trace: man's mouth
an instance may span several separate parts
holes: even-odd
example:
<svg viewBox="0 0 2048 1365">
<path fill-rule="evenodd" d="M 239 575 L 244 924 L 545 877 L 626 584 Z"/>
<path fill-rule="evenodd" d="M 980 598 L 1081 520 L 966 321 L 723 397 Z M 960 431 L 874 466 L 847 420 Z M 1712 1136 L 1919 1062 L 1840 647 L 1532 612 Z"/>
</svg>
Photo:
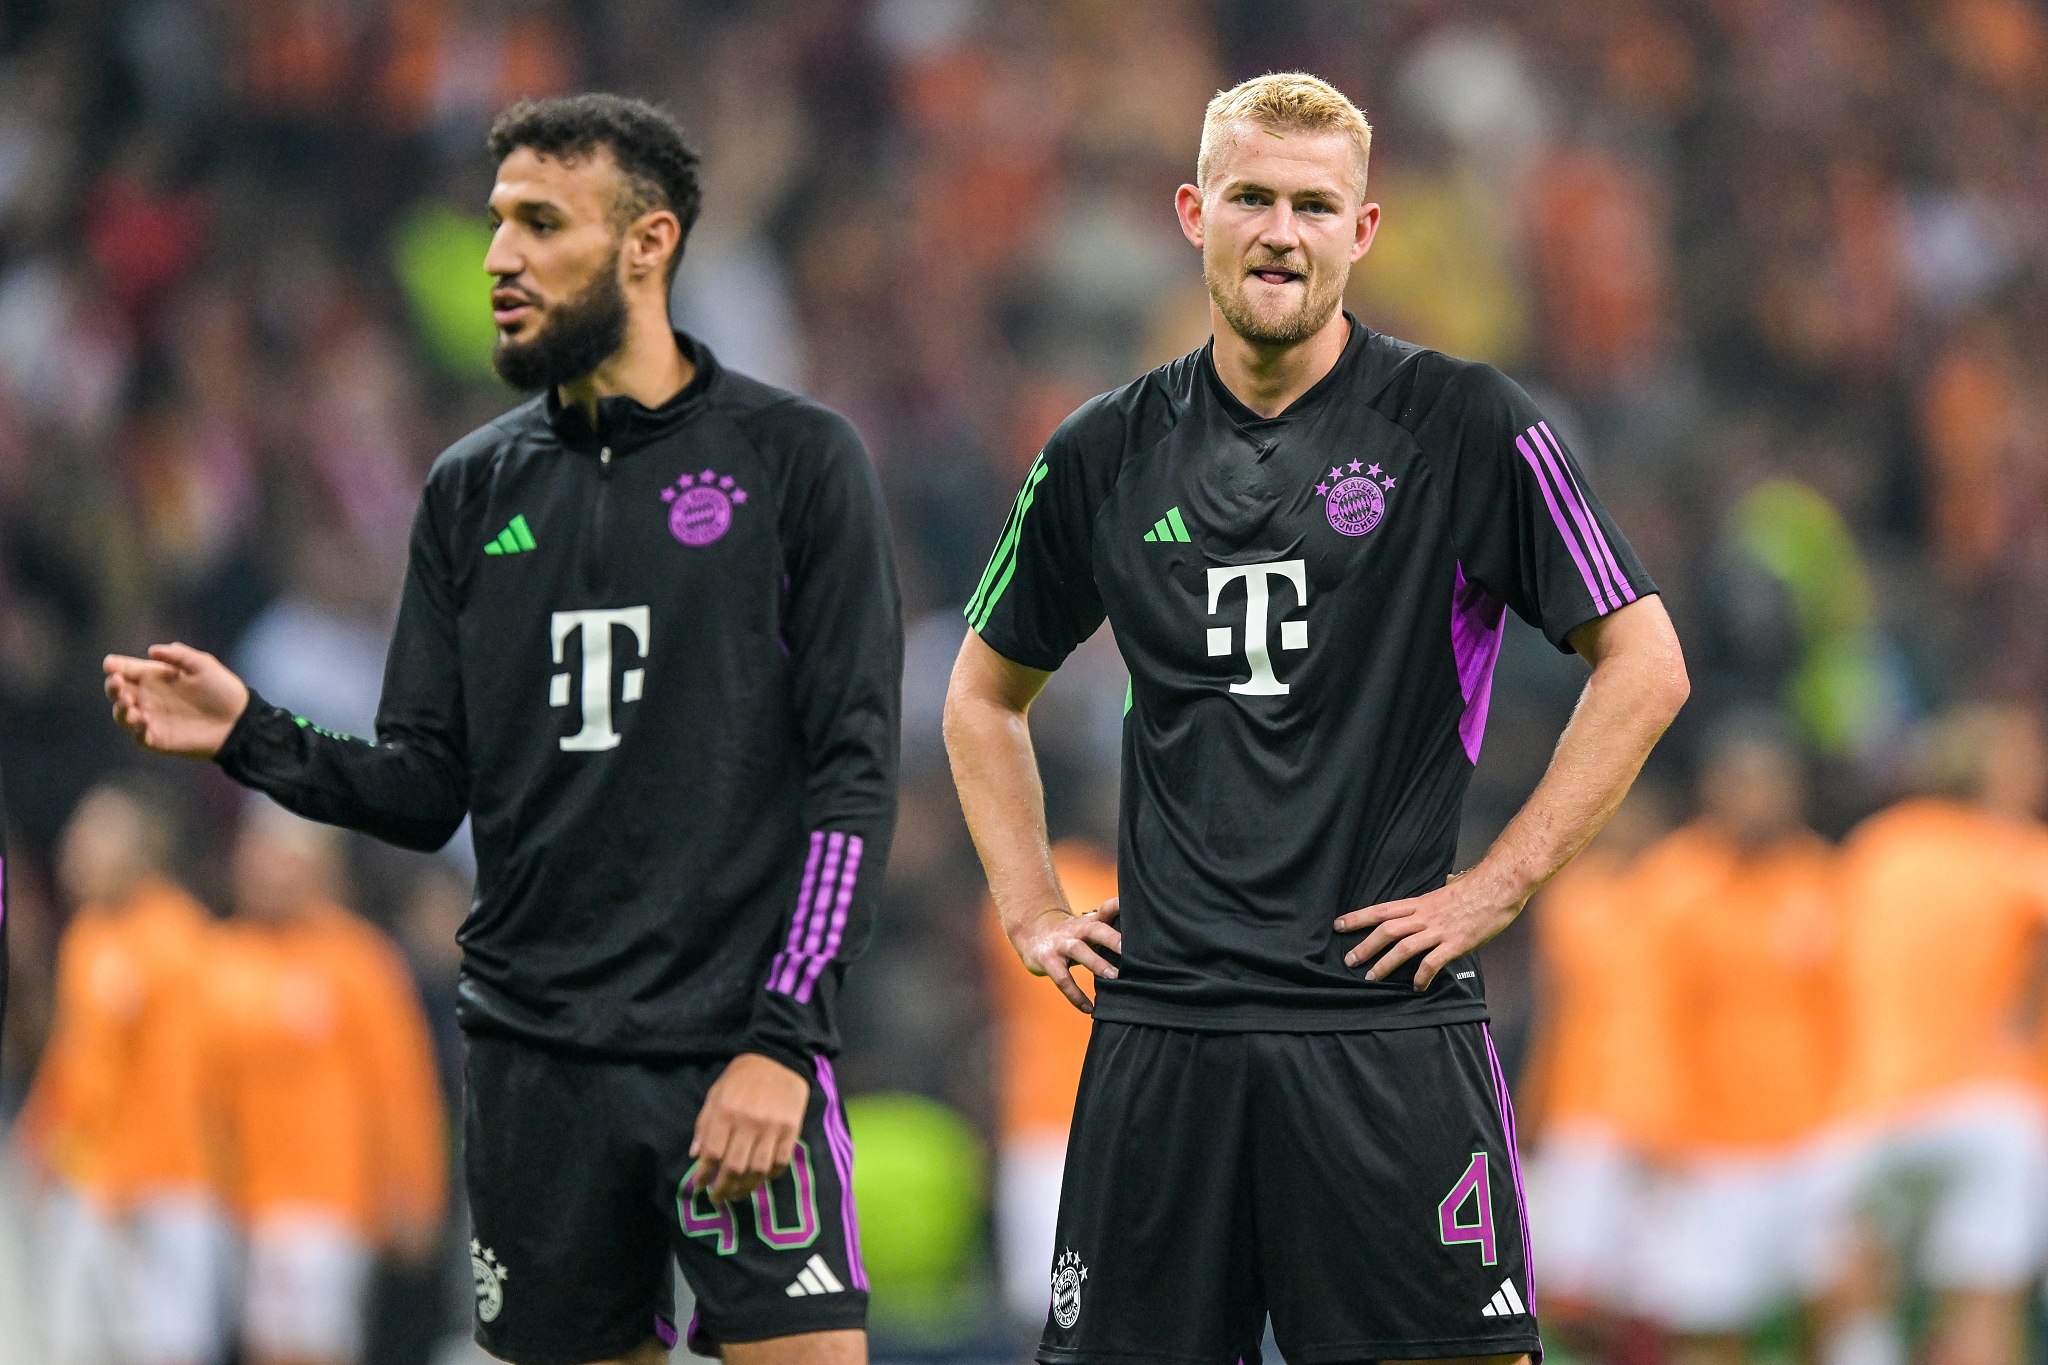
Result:
<svg viewBox="0 0 2048 1365">
<path fill-rule="evenodd" d="M 517 292 L 500 290 L 493 292 L 491 297 L 493 322 L 500 328 L 511 327 L 538 311 L 537 306 L 529 296 Z"/>
<path fill-rule="evenodd" d="M 1299 281 L 1304 278 L 1301 273 L 1282 267 L 1268 266 L 1255 268 L 1249 272 L 1252 276 L 1270 285 L 1279 286 Z"/>
</svg>

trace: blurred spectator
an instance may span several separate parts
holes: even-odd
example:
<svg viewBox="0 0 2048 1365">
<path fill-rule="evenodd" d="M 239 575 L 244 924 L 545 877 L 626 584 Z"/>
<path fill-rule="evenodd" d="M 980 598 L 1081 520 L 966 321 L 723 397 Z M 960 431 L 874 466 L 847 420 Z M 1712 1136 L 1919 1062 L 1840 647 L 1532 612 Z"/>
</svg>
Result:
<svg viewBox="0 0 2048 1365">
<path fill-rule="evenodd" d="M 991 904 L 983 906 L 990 986 L 997 1018 L 998 1145 L 996 1155 L 997 1254 L 1005 1305 L 1019 1319 L 1041 1327 L 1049 1300 L 1059 1198 L 1074 1102 L 1091 1031 L 1089 1016 L 1076 1009 L 1051 982 L 1024 969 Z M 1053 848 L 1054 870 L 1069 904 L 1076 912 L 1095 909 L 1117 894 L 1115 858 L 1081 840 L 1063 840 Z M 1079 968 L 1075 980 L 1092 997 L 1094 980 Z"/>
<path fill-rule="evenodd" d="M 228 1155 L 228 1189 L 248 1240 L 241 1320 L 244 1345 L 259 1365 L 352 1365 L 361 1355 L 366 1294 L 374 1256 L 385 1251 L 416 1262 L 430 1254 L 438 1238 L 445 1191 L 444 1126 L 429 1034 L 401 957 L 381 935 L 340 905 L 339 832 L 300 820 L 263 800 L 250 801 L 232 859 L 235 908 L 206 981 L 209 1083 L 220 1110 Z"/>
<path fill-rule="evenodd" d="M 2038 821 L 2048 792 L 2048 739 L 2031 708 L 1975 706 L 1953 712 L 1931 729 L 1920 758 L 1919 783 L 1928 794 L 1874 815 L 1851 834 L 1842 854 L 1844 1024 L 1847 1049 L 1843 1106 L 1854 1127 L 1829 1162 L 1837 1200 L 1835 1360 L 1841 1365 L 1872 1365 L 1905 1359 L 1887 1289 L 1902 1268 L 1940 1295 L 1927 1358 L 1949 1365 L 2012 1365 L 2022 1357 L 2025 1296 L 2041 1272 L 2048 1197 L 2048 1132 L 2027 1015 L 2048 928 L 2048 834 Z"/>
<path fill-rule="evenodd" d="M 1647 1316 L 1674 1336 L 1673 1360 L 1698 1365 L 1738 1365 L 1750 1356 L 1749 1337 L 1775 1313 L 1816 1298 L 1825 1284 L 1827 1248 L 1819 1240 L 1814 1144 L 1833 1107 L 1841 1061 L 1841 1017 L 1835 980 L 1838 933 L 1832 893 L 1833 853 L 1805 824 L 1806 782 L 1788 737 L 1768 716 L 1740 713 L 1723 720 L 1707 754 L 1700 780 L 1700 817 L 1646 853 L 1638 869 L 1636 913 L 1645 923 L 1648 950 L 1637 968 L 1650 986 L 1642 1015 L 1631 1024 L 1646 1036 L 1646 1074 L 1660 1079 L 1660 1106 L 1646 1132 L 1654 1166 L 1640 1209 L 1636 1299 Z"/>
<path fill-rule="evenodd" d="M 1641 780 L 1591 846 L 1544 889 L 1533 908 L 1540 1006 L 1537 1027 L 1516 1105 L 1535 1144 L 1529 1172 L 1530 1217 L 1544 1234 L 1534 1242 L 1536 1275 L 1544 1287 L 1546 1323 L 1570 1348 L 1605 1355 L 1616 1348 L 1634 1308 L 1631 1242 L 1641 1211 L 1643 1112 L 1676 1079 L 1652 1070 L 1643 1042 L 1645 931 L 1638 858 L 1670 825 L 1666 796 L 1655 784 Z"/>
<path fill-rule="evenodd" d="M 166 877 L 172 830 L 169 814 L 135 791 L 104 785 L 85 796 L 64 832 L 58 878 L 75 908 L 60 945 L 54 1025 L 19 1128 L 22 1142 L 47 1181 L 43 1203 L 48 1349 L 55 1365 L 210 1365 L 222 1356 L 226 1242 L 201 1104 L 200 1012 L 197 990 L 217 933 L 207 913 Z"/>
</svg>

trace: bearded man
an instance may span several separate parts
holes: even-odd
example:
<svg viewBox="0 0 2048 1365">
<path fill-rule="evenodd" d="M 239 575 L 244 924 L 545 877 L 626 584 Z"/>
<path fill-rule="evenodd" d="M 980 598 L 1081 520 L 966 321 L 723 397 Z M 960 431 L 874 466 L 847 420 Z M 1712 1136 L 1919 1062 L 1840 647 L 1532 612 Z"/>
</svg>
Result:
<svg viewBox="0 0 2048 1365">
<path fill-rule="evenodd" d="M 1057 1365 L 1256 1361 L 1268 1314 L 1285 1357 L 1309 1365 L 1388 1359 L 1513 1361 L 1539 1349 L 1508 1092 L 1489 1034 L 1475 953 L 1609 817 L 1689 691 L 1676 638 L 1653 585 L 1551 426 L 1522 390 L 1495 370 L 1376 334 L 1339 309 L 1349 271 L 1369 250 L 1380 209 L 1364 200 L 1371 127 L 1350 100 L 1314 76 L 1266 75 L 1216 96 L 1206 115 L 1195 182 L 1177 190 L 1179 225 L 1201 255 L 1212 303 L 1210 344 L 1078 409 L 1034 463 L 976 596 L 947 702 L 947 737 L 962 801 L 1011 944 L 1095 1020 L 1069 1139 L 1048 1319 L 1037 1359 Z M 1123 733 L 1118 899 L 1074 913 L 1053 874 L 1026 712 L 1047 677 L 1107 617 L 1132 677 Z M 1543 783 L 1478 866 L 1450 880 L 1462 799 L 1479 752 L 1507 607 L 1593 667 Z M 1071 977 L 1077 963 L 1097 978 L 1093 1004 Z"/>
<path fill-rule="evenodd" d="M 491 293 L 500 376 L 542 394 L 458 442 L 433 464 L 419 509 L 373 742 L 331 733 L 260 699 L 214 657 L 175 643 L 105 662 L 114 715 L 150 749 L 205 758 L 299 814 L 431 850 L 473 818 L 479 881 L 462 940 L 460 1019 L 468 1037 L 465 1147 L 480 1344 L 516 1365 L 663 1361 L 672 1342 L 671 1251 L 698 1296 L 691 1346 L 737 1365 L 862 1365 L 867 1294 L 850 1191 L 852 1147 L 831 1069 L 840 977 L 868 934 L 894 823 L 901 664 L 900 608 L 876 479 L 852 426 L 820 406 L 733 373 L 668 321 L 668 289 L 701 201 L 696 158 L 669 117 L 638 100 L 584 95 L 512 106 L 492 126 Z"/>
</svg>

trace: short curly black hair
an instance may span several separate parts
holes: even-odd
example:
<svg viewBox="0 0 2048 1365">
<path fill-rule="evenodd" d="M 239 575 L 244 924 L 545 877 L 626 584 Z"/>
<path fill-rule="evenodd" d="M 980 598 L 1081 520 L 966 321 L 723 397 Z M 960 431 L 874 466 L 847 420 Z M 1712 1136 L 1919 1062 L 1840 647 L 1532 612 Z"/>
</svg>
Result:
<svg viewBox="0 0 2048 1365">
<path fill-rule="evenodd" d="M 505 109 L 492 124 L 488 137 L 489 151 L 498 163 L 522 146 L 541 155 L 572 161 L 602 147 L 608 148 L 627 180 L 628 190 L 620 198 L 615 210 L 621 227 L 654 208 L 669 208 L 681 222 L 681 236 L 665 270 L 671 283 L 689 235 L 701 212 L 700 155 L 689 146 L 678 123 L 661 108 L 641 100 L 605 93 L 586 93 L 539 100 L 522 100 Z"/>
</svg>

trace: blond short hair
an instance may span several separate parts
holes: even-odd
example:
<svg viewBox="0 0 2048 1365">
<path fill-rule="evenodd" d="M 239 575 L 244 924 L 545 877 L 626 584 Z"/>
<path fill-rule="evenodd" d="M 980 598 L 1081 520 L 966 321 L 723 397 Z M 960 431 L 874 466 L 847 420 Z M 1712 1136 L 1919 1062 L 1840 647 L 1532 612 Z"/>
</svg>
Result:
<svg viewBox="0 0 2048 1365">
<path fill-rule="evenodd" d="M 1206 107 L 1196 173 L 1196 186 L 1206 188 L 1209 171 L 1231 125 L 1247 121 L 1273 128 L 1343 132 L 1352 142 L 1356 167 L 1356 188 L 1362 197 L 1366 186 L 1372 131 L 1364 113 L 1333 85 L 1306 72 L 1266 73 L 1217 94 Z"/>
</svg>

